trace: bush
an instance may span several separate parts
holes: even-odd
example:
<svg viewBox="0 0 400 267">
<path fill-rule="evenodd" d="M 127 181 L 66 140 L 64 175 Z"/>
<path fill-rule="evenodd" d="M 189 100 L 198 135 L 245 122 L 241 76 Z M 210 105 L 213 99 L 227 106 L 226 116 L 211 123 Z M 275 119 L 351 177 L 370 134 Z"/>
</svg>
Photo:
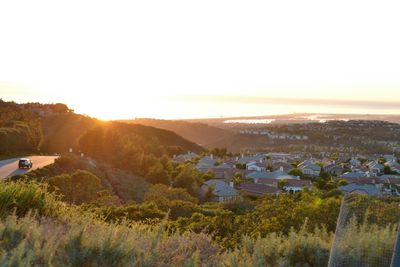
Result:
<svg viewBox="0 0 400 267">
<path fill-rule="evenodd" d="M 0 225 L 0 266 L 177 266 L 212 265 L 216 263 L 214 258 L 218 252 L 218 247 L 213 244 L 208 236 L 201 234 L 191 234 L 167 236 L 160 228 L 151 229 L 137 225 L 119 225 L 88 222 L 83 224 L 71 223 L 59 225 L 49 220 L 36 220 L 30 216 L 19 219 L 15 216 L 8 216 Z"/>
<path fill-rule="evenodd" d="M 56 213 L 61 205 L 57 196 L 47 191 L 47 186 L 33 182 L 21 181 L 15 182 L 4 182 L 0 183 L 0 217 L 2 218 L 14 212 L 19 217 L 26 215 L 30 211 L 36 212 L 40 215 L 52 215 Z"/>
<path fill-rule="evenodd" d="M 138 224 L 106 224 L 92 220 L 78 223 L 71 219 L 66 223 L 58 224 L 51 220 L 42 218 L 38 220 L 31 216 L 19 218 L 13 214 L 0 222 L 0 266 L 115 266 L 246 266 L 289 266 L 313 266 L 318 267 L 327 266 L 333 234 L 322 227 L 309 232 L 305 224 L 298 232 L 292 229 L 287 235 L 272 233 L 264 237 L 252 238 L 248 236 L 243 236 L 240 243 L 232 250 L 221 251 L 219 246 L 215 245 L 209 236 L 203 233 L 167 234 L 162 227 L 148 227 Z M 389 263 L 396 235 L 396 226 L 381 227 L 364 223 L 360 225 L 354 224 L 348 228 L 346 234 L 347 238 L 343 239 L 341 257 L 345 259 L 349 266 L 379 266 Z"/>
<path fill-rule="evenodd" d="M 96 218 L 100 218 L 106 222 L 119 223 L 126 222 L 128 221 L 133 223 L 138 222 L 144 222 L 149 225 L 159 224 L 163 219 L 167 217 L 167 213 L 159 209 L 154 203 L 150 203 L 138 204 L 133 203 L 133 204 L 117 206 L 97 206 L 93 204 L 80 206 L 82 209 L 84 214 L 92 214 Z"/>
<path fill-rule="evenodd" d="M 87 171 L 78 170 L 71 175 L 65 174 L 56 176 L 49 179 L 48 183 L 59 192 L 62 194 L 64 201 L 75 204 L 90 203 L 94 201 L 98 198 L 98 192 L 106 190 L 101 184 L 101 182 L 98 177 Z"/>
</svg>

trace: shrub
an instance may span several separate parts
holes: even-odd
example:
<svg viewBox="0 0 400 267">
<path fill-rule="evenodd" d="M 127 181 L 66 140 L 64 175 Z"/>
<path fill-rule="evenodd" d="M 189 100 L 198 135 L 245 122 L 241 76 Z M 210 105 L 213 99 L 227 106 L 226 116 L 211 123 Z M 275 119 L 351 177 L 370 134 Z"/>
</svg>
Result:
<svg viewBox="0 0 400 267">
<path fill-rule="evenodd" d="M 57 196 L 47 191 L 47 186 L 33 182 L 21 181 L 15 182 L 4 182 L 0 183 L 0 217 L 2 218 L 14 212 L 18 217 L 26 215 L 31 210 L 36 212 L 40 215 L 51 215 L 56 213 L 61 205 Z"/>
<path fill-rule="evenodd" d="M 37 220 L 30 216 L 19 219 L 15 216 L 10 216 L 0 223 L 0 266 L 109 266 L 197 266 L 215 265 L 215 257 L 220 249 L 212 243 L 210 238 L 203 234 L 167 235 L 159 228 L 152 229 L 138 225 L 124 225 L 106 224 L 92 221 L 80 224 L 71 221 L 67 224 L 56 224 L 50 220 Z"/>
<path fill-rule="evenodd" d="M 49 179 L 48 183 L 63 195 L 64 200 L 70 203 L 77 204 L 88 203 L 92 202 L 98 198 L 98 192 L 105 190 L 101 183 L 101 181 L 98 177 L 87 171 L 78 170 L 71 175 L 65 174 L 56 176 Z"/>
</svg>

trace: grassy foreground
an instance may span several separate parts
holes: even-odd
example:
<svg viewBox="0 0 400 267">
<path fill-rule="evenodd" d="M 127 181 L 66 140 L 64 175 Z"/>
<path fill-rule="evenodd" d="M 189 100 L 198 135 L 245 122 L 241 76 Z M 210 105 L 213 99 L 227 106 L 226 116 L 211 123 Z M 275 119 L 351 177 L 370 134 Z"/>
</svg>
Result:
<svg viewBox="0 0 400 267">
<path fill-rule="evenodd" d="M 30 182 L 9 182 L 0 184 L 0 266 L 326 266 L 333 235 L 322 227 L 311 232 L 307 231 L 305 226 L 298 231 L 292 231 L 287 235 L 273 233 L 261 238 L 254 239 L 244 236 L 235 249 L 224 250 L 212 241 L 211 237 L 205 234 L 186 233 L 182 234 L 177 233 L 169 234 L 164 230 L 163 224 L 151 226 L 128 221 L 117 224 L 109 223 L 82 210 L 78 207 L 67 205 L 60 201 L 56 195 L 49 193 L 44 185 Z M 390 225 L 383 227 L 366 224 L 358 225 L 354 223 L 350 228 L 346 238 L 342 239 L 343 247 L 350 248 L 343 251 L 343 255 L 355 259 L 367 256 L 371 266 L 381 266 L 381 259 L 391 254 L 395 235 L 395 227 Z M 378 246 L 379 250 L 374 249 Z"/>
</svg>

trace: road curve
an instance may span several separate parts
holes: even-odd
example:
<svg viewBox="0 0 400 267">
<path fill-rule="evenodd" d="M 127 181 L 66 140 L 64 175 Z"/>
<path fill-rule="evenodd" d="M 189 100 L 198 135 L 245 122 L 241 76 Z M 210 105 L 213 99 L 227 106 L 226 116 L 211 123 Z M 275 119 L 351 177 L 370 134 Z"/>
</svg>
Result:
<svg viewBox="0 0 400 267">
<path fill-rule="evenodd" d="M 18 166 L 18 162 L 19 158 L 14 158 L 0 161 L 0 180 L 15 175 L 23 174 L 29 171 L 44 167 L 53 163 L 57 156 L 28 156 L 23 158 L 28 158 L 32 160 L 33 164 L 32 168 L 30 169 L 19 169 Z"/>
</svg>

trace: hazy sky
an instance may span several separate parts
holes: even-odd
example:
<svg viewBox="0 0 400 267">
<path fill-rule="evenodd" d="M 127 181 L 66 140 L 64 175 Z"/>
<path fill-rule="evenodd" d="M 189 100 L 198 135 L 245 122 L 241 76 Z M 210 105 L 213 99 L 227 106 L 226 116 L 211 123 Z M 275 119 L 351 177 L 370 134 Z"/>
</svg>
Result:
<svg viewBox="0 0 400 267">
<path fill-rule="evenodd" d="M 339 1 L 298 1 L 217 1 L 175 1 L 171 0 L 153 1 L 0 1 L 0 98 L 17 101 L 65 102 L 79 112 L 106 119 L 115 118 L 148 117 L 174 118 L 258 115 L 298 112 L 313 112 L 400 113 L 400 1 Z"/>
</svg>

